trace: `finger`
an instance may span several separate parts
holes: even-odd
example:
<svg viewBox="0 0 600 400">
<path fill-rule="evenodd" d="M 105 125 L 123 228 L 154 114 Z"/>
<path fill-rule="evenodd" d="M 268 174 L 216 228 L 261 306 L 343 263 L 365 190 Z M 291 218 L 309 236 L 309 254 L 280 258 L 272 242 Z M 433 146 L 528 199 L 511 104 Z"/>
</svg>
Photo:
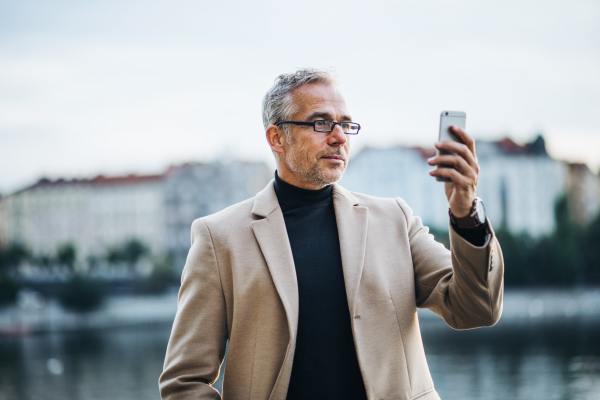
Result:
<svg viewBox="0 0 600 400">
<path fill-rule="evenodd" d="M 457 155 L 440 155 L 431 158 L 427 160 L 428 164 L 432 166 L 441 165 L 449 165 L 457 170 L 462 174 L 474 178 L 476 177 L 477 173 L 476 169 L 472 166 L 463 158 Z"/>
<path fill-rule="evenodd" d="M 456 134 L 472 153 L 476 158 L 476 154 L 475 143 L 474 139 L 470 136 L 461 128 L 455 126 L 451 126 L 451 129 L 454 134 Z"/>
<path fill-rule="evenodd" d="M 475 189 L 476 185 L 473 180 L 459 173 L 456 169 L 452 168 L 439 168 L 429 172 L 430 175 L 436 177 L 443 177 L 448 178 L 456 185 L 464 189 L 472 188 Z"/>
<path fill-rule="evenodd" d="M 467 188 L 475 185 L 472 184 L 473 180 L 466 176 L 461 174 L 460 172 L 453 168 L 449 167 L 439 167 L 431 171 L 429 171 L 429 175 L 437 177 L 443 177 L 450 178 L 450 180 L 458 186 L 463 188 Z"/>
<path fill-rule="evenodd" d="M 474 155 L 465 144 L 460 143 L 452 141 L 445 141 L 441 142 L 435 143 L 435 147 L 440 150 L 444 150 L 452 152 L 457 154 L 462 157 L 466 160 L 468 164 L 475 168 L 478 164 L 476 159 Z"/>
</svg>

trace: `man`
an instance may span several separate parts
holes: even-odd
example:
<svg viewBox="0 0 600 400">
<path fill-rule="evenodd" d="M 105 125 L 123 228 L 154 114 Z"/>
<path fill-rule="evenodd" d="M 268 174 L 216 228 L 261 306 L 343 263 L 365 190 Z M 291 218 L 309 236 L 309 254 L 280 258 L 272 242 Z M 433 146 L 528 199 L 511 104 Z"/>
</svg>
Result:
<svg viewBox="0 0 600 400">
<path fill-rule="evenodd" d="M 195 221 L 192 226 L 192 245 L 183 272 L 177 312 L 159 385 L 163 399 L 220 399 L 219 393 L 211 385 L 217 378 L 228 340 L 229 344 L 223 387 L 224 399 L 438 399 L 427 366 L 415 308 L 426 307 L 437 313 L 455 330 L 494 325 L 502 314 L 503 262 L 500 248 L 489 222 L 483 218 L 475 196 L 478 168 L 473 140 L 461 129 L 453 130 L 465 143 L 441 142 L 435 147 L 457 153 L 430 158 L 429 164 L 453 166 L 432 171 L 430 175 L 451 178 L 444 186 L 450 204 L 452 253 L 436 242 L 402 199 L 380 199 L 348 191 L 336 184 L 349 162 L 350 136 L 359 132 L 360 126 L 353 122 L 343 97 L 328 72 L 307 69 L 279 77 L 263 101 L 263 117 L 267 140 L 276 157 L 277 169 L 274 179 L 256 197 Z"/>
</svg>

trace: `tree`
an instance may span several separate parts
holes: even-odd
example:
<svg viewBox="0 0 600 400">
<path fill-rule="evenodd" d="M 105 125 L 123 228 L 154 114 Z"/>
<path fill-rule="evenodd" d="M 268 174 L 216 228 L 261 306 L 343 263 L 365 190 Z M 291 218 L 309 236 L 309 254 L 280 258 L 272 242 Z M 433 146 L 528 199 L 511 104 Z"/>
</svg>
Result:
<svg viewBox="0 0 600 400">
<path fill-rule="evenodd" d="M 88 271 L 91 272 L 95 271 L 98 267 L 99 263 L 99 259 L 97 256 L 93 255 L 88 255 L 86 259 L 88 267 Z"/>
<path fill-rule="evenodd" d="M 19 264 L 24 256 L 28 253 L 24 251 L 24 247 L 15 248 L 12 246 L 7 249 L 0 248 L 0 305 L 15 302 L 18 290 L 18 286 L 14 280 L 9 276 L 9 268 L 13 267 Z"/>
<path fill-rule="evenodd" d="M 10 269 L 18 266 L 30 256 L 30 252 L 28 250 L 23 244 L 19 243 L 13 243 L 7 248 L 5 252 L 4 257 L 5 268 Z"/>
<path fill-rule="evenodd" d="M 536 281 L 537 269 L 536 264 L 531 262 L 531 253 L 536 243 L 525 233 L 514 235 L 502 227 L 496 231 L 497 238 L 501 246 L 505 265 L 505 279 L 506 285 L 525 285 L 530 284 Z"/>
<path fill-rule="evenodd" d="M 144 282 L 143 291 L 147 293 L 156 294 L 164 292 L 169 286 L 175 286 L 180 284 L 180 277 L 175 273 L 172 260 L 169 256 L 166 256 L 155 260 L 151 274 Z"/>
<path fill-rule="evenodd" d="M 583 235 L 582 243 L 585 250 L 585 273 L 586 277 L 590 283 L 600 283 L 600 213 L 598 213 L 596 217 L 587 227 Z"/>
<path fill-rule="evenodd" d="M 42 255 L 36 258 L 39 265 L 43 267 L 48 268 L 53 264 L 53 258 L 48 255 Z"/>
<path fill-rule="evenodd" d="M 70 243 L 66 243 L 59 247 L 57 254 L 57 258 L 60 265 L 66 265 L 73 273 L 75 264 L 77 252 L 74 244 Z"/>
<path fill-rule="evenodd" d="M 13 303 L 16 299 L 17 293 L 19 288 L 15 281 L 7 275 L 3 276 L 0 276 L 0 305 L 9 303 Z"/>
<path fill-rule="evenodd" d="M 59 294 L 59 300 L 64 307 L 75 311 L 84 312 L 95 310 L 101 306 L 105 297 L 105 289 L 102 281 L 85 278 L 75 273 L 71 278 L 62 288 Z"/>
<path fill-rule="evenodd" d="M 114 265 L 118 264 L 123 261 L 122 250 L 118 247 L 114 247 L 109 249 L 108 250 L 105 258 L 109 265 Z"/>
<path fill-rule="evenodd" d="M 133 270 L 138 262 L 141 258 L 149 253 L 148 249 L 140 240 L 136 239 L 131 239 L 125 243 L 122 249 L 122 258 L 124 262 L 128 265 L 131 270 Z"/>
</svg>

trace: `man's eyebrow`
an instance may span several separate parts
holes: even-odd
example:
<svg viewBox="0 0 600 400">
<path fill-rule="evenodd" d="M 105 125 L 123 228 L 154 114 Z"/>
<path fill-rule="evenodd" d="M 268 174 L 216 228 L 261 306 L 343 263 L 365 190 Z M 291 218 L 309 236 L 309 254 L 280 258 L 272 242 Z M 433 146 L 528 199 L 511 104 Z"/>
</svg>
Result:
<svg viewBox="0 0 600 400">
<path fill-rule="evenodd" d="M 316 111 L 312 113 L 307 117 L 308 120 L 312 120 L 318 118 L 320 118 L 330 120 L 332 119 L 332 115 L 327 112 Z M 341 117 L 341 121 L 352 121 L 352 118 L 348 115 L 344 115 Z"/>
</svg>

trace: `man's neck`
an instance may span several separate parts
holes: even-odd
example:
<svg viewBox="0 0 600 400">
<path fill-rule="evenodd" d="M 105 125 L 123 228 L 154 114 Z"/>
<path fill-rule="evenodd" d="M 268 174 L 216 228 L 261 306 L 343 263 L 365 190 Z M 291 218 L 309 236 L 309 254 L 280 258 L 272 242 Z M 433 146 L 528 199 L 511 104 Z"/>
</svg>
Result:
<svg viewBox="0 0 600 400">
<path fill-rule="evenodd" d="M 278 170 L 275 173 L 275 179 L 274 188 L 280 204 L 293 208 L 319 203 L 327 200 L 331 198 L 333 190 L 332 185 L 328 185 L 318 190 L 305 189 L 291 184 L 282 179 L 278 174 Z"/>
<path fill-rule="evenodd" d="M 296 176 L 284 170 L 278 168 L 276 173 L 282 181 L 299 188 L 309 190 L 319 190 L 331 185 L 325 184 L 316 184 L 311 182 L 307 182 L 299 180 Z"/>
</svg>

